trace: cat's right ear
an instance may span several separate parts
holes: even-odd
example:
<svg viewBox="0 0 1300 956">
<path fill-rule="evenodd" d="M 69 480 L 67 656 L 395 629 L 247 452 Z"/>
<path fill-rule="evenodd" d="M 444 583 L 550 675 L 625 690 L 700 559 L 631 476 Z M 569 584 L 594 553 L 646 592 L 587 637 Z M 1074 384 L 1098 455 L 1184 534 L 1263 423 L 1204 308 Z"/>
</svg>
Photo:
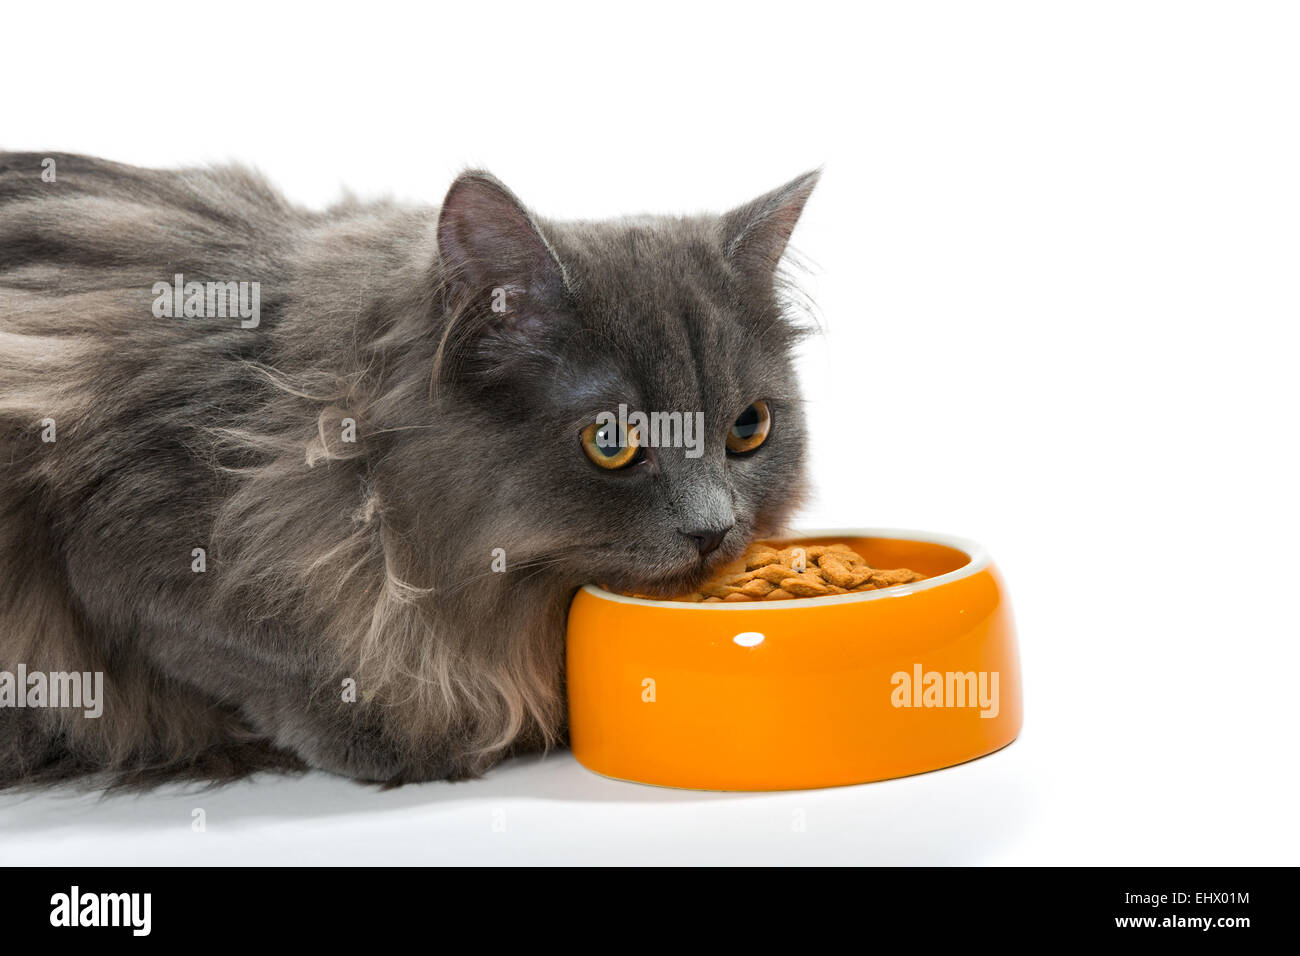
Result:
<svg viewBox="0 0 1300 956">
<path fill-rule="evenodd" d="M 725 253 L 738 270 L 755 281 L 770 282 L 784 254 L 792 233 L 805 205 L 820 177 L 821 169 L 815 169 L 764 195 L 724 215 L 721 220 Z"/>
<path fill-rule="evenodd" d="M 437 232 L 441 273 L 448 306 L 454 313 L 463 310 L 477 299 L 502 315 L 519 314 L 559 304 L 567 291 L 567 280 L 563 268 L 532 215 L 505 185 L 485 171 L 471 170 L 460 175 L 450 187 L 440 212 Z M 511 308 L 501 309 L 501 302 L 508 302 Z"/>
</svg>

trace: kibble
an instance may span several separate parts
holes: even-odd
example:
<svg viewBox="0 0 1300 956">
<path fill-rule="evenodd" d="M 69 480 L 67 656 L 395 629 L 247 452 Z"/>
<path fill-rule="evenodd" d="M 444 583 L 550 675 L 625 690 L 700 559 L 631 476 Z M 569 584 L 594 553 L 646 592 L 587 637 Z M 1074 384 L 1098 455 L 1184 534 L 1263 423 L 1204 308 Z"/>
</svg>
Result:
<svg viewBox="0 0 1300 956">
<path fill-rule="evenodd" d="M 674 601 L 709 603 L 732 603 L 797 599 L 863 592 L 923 580 L 925 575 L 906 569 L 879 569 L 871 567 L 864 557 L 845 544 L 794 546 L 779 549 L 762 543 L 751 546 L 744 556 L 723 568 L 697 592 L 673 597 Z"/>
</svg>

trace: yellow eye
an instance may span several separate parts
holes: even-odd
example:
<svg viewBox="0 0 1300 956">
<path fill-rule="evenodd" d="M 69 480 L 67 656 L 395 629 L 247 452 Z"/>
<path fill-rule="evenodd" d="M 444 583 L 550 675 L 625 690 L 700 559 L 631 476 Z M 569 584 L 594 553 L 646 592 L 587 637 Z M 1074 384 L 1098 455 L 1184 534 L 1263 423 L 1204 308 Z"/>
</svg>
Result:
<svg viewBox="0 0 1300 956">
<path fill-rule="evenodd" d="M 638 431 L 635 427 L 620 433 L 619 426 L 615 421 L 606 424 L 596 423 L 587 426 L 581 433 L 582 448 L 589 459 L 601 468 L 613 470 L 625 467 L 633 462 L 640 448 Z"/>
<path fill-rule="evenodd" d="M 770 431 L 771 425 L 770 409 L 764 401 L 756 401 L 747 407 L 738 417 L 727 435 L 726 446 L 729 452 L 740 454 L 754 450 L 764 443 Z"/>
</svg>

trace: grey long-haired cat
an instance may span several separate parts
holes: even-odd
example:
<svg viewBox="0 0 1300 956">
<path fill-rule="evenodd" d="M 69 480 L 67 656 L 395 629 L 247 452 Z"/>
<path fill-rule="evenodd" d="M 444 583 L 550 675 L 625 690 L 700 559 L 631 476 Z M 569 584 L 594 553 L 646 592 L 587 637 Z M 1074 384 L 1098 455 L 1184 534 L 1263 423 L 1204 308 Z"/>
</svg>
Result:
<svg viewBox="0 0 1300 956">
<path fill-rule="evenodd" d="M 800 334 L 776 270 L 817 174 L 810 173 L 726 215 L 562 223 L 534 217 L 497 179 L 473 170 L 455 179 L 440 209 L 348 202 L 321 214 L 291 206 L 259 177 L 237 168 L 152 171 L 75 155 L 0 153 L 0 677 L 0 787 L 41 784 L 94 773 L 93 782 L 136 787 L 170 779 L 229 780 L 258 770 L 318 768 L 384 784 L 477 775 L 507 755 L 564 742 L 564 622 L 571 595 L 586 581 L 663 596 L 695 586 L 757 536 L 779 531 L 802 492 L 805 431 L 790 350 Z M 704 413 L 704 450 L 612 444 L 606 433 L 593 452 L 588 426 L 621 403 L 632 409 Z M 16 706 L 18 668 L 29 674 L 103 674 L 102 717 L 64 706 Z"/>
</svg>

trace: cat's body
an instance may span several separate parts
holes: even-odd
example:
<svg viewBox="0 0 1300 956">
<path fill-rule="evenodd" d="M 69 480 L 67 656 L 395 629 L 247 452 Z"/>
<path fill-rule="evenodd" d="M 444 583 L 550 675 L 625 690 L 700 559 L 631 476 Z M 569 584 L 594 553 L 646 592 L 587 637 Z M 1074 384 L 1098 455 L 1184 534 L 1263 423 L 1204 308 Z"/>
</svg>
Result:
<svg viewBox="0 0 1300 956">
<path fill-rule="evenodd" d="M 291 207 L 256 176 L 237 169 L 160 172 L 58 154 L 56 181 L 42 180 L 44 154 L 0 154 L 0 672 L 103 672 L 106 698 L 100 719 L 69 708 L 0 706 L 0 787 L 106 772 L 126 785 L 173 778 L 226 779 L 261 769 L 319 768 L 386 783 L 476 775 L 505 755 L 564 739 L 563 624 L 572 590 L 590 579 L 659 594 L 682 589 L 784 522 L 801 489 L 804 435 L 788 351 L 798 332 L 785 315 L 772 272 L 816 177 L 805 177 L 727 216 L 582 224 L 538 222 L 489 176 L 462 175 L 440 209 L 348 203 L 322 214 Z M 578 451 L 582 422 L 622 401 L 635 408 L 703 412 L 708 434 L 702 458 L 665 447 L 630 469 L 603 471 Z M 180 274 L 185 282 L 258 282 L 258 319 L 157 317 L 157 286 Z M 773 406 L 773 435 L 757 453 L 731 456 L 721 442 L 737 415 L 759 398 Z"/>
</svg>

